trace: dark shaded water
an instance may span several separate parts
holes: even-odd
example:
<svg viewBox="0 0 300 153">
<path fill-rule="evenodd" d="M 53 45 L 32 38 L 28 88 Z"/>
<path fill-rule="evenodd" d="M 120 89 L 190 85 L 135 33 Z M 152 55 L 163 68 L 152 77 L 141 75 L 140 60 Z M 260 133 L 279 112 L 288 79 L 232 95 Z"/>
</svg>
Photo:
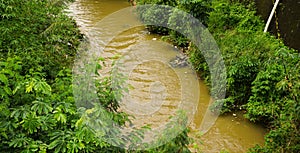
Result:
<svg viewBox="0 0 300 153">
<path fill-rule="evenodd" d="M 278 36 L 277 32 L 278 33 L 280 33 L 280 38 L 282 38 L 285 44 L 290 47 L 296 49 L 300 52 L 300 0 L 280 0 L 280 2 L 276 10 L 276 14 L 277 20 L 274 16 L 268 30 L 269 31 L 276 36 Z M 257 8 L 258 14 L 260 14 L 265 21 L 265 24 L 268 18 L 273 7 L 273 1 L 275 2 L 275 0 L 259 0 L 255 0 Z M 276 19 L 278 23 L 278 30 L 276 27 Z"/>
</svg>

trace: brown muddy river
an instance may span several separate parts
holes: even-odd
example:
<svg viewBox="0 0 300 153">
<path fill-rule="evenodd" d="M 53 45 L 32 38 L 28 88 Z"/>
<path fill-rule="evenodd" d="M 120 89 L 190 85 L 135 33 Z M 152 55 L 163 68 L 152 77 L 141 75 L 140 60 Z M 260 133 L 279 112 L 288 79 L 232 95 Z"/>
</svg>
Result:
<svg viewBox="0 0 300 153">
<path fill-rule="evenodd" d="M 190 127 L 191 129 L 190 136 L 195 137 L 198 135 L 200 126 L 204 115 L 211 99 L 206 86 L 197 76 L 190 67 L 178 68 L 172 68 L 168 63 L 172 58 L 176 57 L 179 53 L 175 47 L 160 40 L 160 36 L 149 34 L 143 26 L 128 29 L 123 31 L 113 38 L 104 49 L 100 56 L 105 58 L 106 67 L 100 72 L 106 76 L 112 68 L 113 63 L 121 69 L 128 78 L 127 83 L 130 85 L 128 94 L 124 96 L 121 105 L 121 109 L 126 112 L 135 116 L 132 120 L 132 125 L 138 127 L 151 124 L 151 128 L 159 128 L 164 122 L 168 122 L 170 116 L 174 114 L 183 102 L 185 108 L 192 110 L 188 114 L 191 119 Z M 249 122 L 242 117 L 242 112 L 237 112 L 235 115 L 219 116 L 213 126 L 197 140 L 202 152 L 218 152 L 226 150 L 235 153 L 247 152 L 247 149 L 258 144 L 262 145 L 264 141 L 264 135 L 266 131 L 263 127 Z M 76 21 L 79 26 L 82 33 L 87 34 L 102 28 L 98 23 L 106 16 L 130 5 L 126 0 L 78 0 L 69 6 L 68 12 Z M 91 40 L 99 40 L 106 39 L 93 34 Z M 115 58 L 122 56 L 116 63 Z M 121 18 L 126 20 L 126 13 Z M 111 30 L 115 30 L 113 25 L 107 25 L 111 26 Z"/>
</svg>

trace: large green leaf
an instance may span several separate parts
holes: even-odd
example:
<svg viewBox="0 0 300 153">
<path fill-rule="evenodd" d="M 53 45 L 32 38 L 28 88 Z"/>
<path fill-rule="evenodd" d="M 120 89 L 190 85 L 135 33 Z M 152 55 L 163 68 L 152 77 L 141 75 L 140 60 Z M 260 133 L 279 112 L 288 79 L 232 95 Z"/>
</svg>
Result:
<svg viewBox="0 0 300 153">
<path fill-rule="evenodd" d="M 49 103 L 41 101 L 44 99 L 40 98 L 37 100 L 32 102 L 33 105 L 31 106 L 31 110 L 33 110 L 33 111 L 38 113 L 39 114 L 49 114 L 47 113 L 52 112 L 53 109 Z"/>
<path fill-rule="evenodd" d="M 25 119 L 24 119 L 20 122 L 22 125 L 22 126 L 25 130 L 29 130 L 27 131 L 32 134 L 32 133 L 37 132 L 38 129 L 40 128 L 41 124 L 40 118 L 35 115 L 35 113 L 32 113 L 32 112 L 28 114 Z"/>
<path fill-rule="evenodd" d="M 4 83 L 6 86 L 8 83 L 8 79 L 5 75 L 0 73 L 0 82 Z"/>
</svg>

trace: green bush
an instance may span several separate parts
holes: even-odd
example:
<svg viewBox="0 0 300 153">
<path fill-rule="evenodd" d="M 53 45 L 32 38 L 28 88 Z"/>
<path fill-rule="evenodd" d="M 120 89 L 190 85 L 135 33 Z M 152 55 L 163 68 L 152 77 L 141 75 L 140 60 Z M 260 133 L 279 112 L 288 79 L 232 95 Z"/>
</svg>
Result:
<svg viewBox="0 0 300 153">
<path fill-rule="evenodd" d="M 158 7 L 154 6 L 146 9 L 140 10 L 139 11 L 140 18 L 145 24 L 150 23 L 156 23 L 160 25 L 164 25 L 165 27 L 159 27 L 151 25 L 147 25 L 150 32 L 157 33 L 165 35 L 164 39 L 170 41 L 176 45 L 183 48 L 187 47 L 189 44 L 189 40 L 185 38 L 182 34 L 189 34 L 194 33 L 192 28 L 186 28 L 186 23 L 181 23 L 179 19 L 186 18 L 190 16 L 183 16 L 183 14 L 178 12 L 179 10 L 184 11 L 199 20 L 203 25 L 207 25 L 208 15 L 211 10 L 211 0 L 191 0 L 193 1 L 185 0 L 174 0 L 170 1 L 166 0 L 166 1 L 157 0 L 153 1 L 143 0 L 137 0 L 138 4 L 142 5 L 147 4 L 166 5 L 174 7 L 175 9 L 170 10 L 168 9 L 167 13 L 161 6 L 160 9 L 162 10 L 158 10 Z M 172 30 L 167 28 L 166 27 L 172 27 Z M 180 33 L 177 31 L 181 31 L 182 33 Z M 164 12 L 163 14 L 160 12 Z M 179 25 L 183 25 L 182 27 Z M 194 23 L 189 23 L 192 24 Z"/>
</svg>

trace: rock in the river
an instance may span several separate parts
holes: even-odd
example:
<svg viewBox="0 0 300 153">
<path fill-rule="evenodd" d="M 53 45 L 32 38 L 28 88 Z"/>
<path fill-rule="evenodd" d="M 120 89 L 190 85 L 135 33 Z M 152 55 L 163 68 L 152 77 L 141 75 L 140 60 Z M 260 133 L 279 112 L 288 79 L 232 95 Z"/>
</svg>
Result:
<svg viewBox="0 0 300 153">
<path fill-rule="evenodd" d="M 177 67 L 183 67 L 188 66 L 188 57 L 182 54 L 177 54 L 175 58 L 170 60 L 169 63 L 172 67 L 176 68 Z"/>
</svg>

